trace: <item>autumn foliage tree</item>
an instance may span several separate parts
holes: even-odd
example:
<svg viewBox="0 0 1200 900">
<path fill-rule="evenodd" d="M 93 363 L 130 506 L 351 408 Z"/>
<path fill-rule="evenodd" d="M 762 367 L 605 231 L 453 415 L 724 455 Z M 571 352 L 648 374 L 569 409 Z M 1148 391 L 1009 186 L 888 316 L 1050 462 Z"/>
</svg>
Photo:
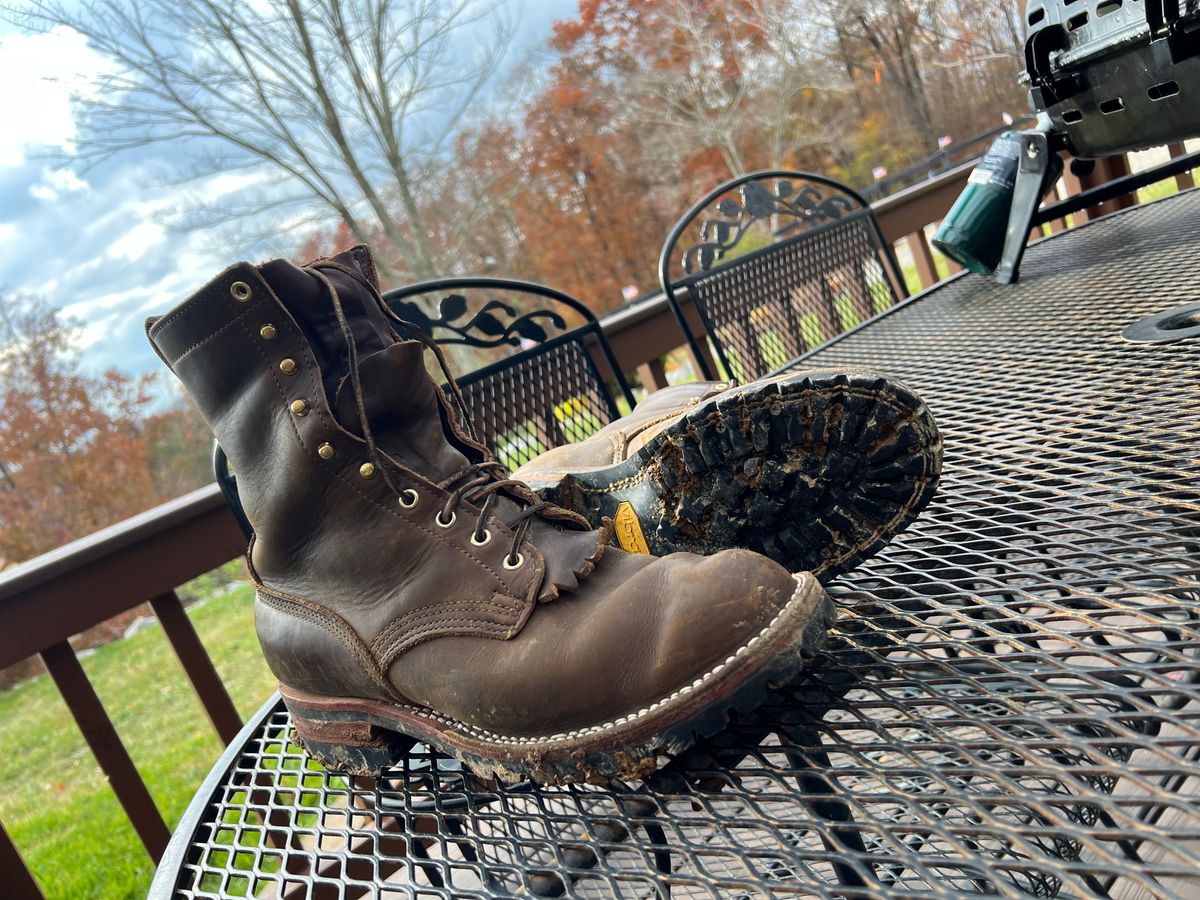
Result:
<svg viewBox="0 0 1200 900">
<path fill-rule="evenodd" d="M 593 80 L 603 81 L 645 144 L 652 157 L 684 177 L 742 174 L 750 169 L 794 165 L 800 157 L 820 159 L 829 141 L 842 136 L 844 120 L 838 101 L 844 87 L 830 79 L 809 41 L 803 21 L 797 21 L 795 4 L 785 0 L 583 0 L 577 19 L 557 23 L 552 43 L 566 63 Z M 715 158 L 721 161 L 715 172 L 709 161 Z"/>
<path fill-rule="evenodd" d="M 0 467 L 0 563 L 11 564 L 52 549 L 128 517 L 210 479 L 196 461 L 207 457 L 211 437 L 198 417 L 184 409 L 168 410 L 148 418 L 152 376 L 132 377 L 112 369 L 94 377 L 81 370 L 72 342 L 74 327 L 40 299 L 0 296 Z M 176 450 L 167 452 L 167 431 L 175 441 Z"/>
<path fill-rule="evenodd" d="M 959 140 L 1002 123 L 1002 113 L 1019 114 L 1026 104 L 1017 78 L 1020 62 L 1020 30 L 1004 0 L 837 0 L 580 0 L 577 16 L 556 23 L 550 42 L 553 56 L 541 84 L 518 109 L 478 118 L 460 130 L 439 191 L 425 217 L 446 270 L 458 274 L 494 274 L 543 281 L 577 295 L 600 313 L 623 304 L 623 290 L 653 291 L 659 247 L 671 225 L 695 199 L 728 177 L 761 168 L 793 168 L 830 174 L 860 188 L 869 184 L 876 166 L 896 172 L 935 150 L 943 134 Z"/>
<path fill-rule="evenodd" d="M 601 312 L 620 304 L 624 289 L 653 290 L 657 251 L 668 227 L 691 201 L 724 178 L 760 168 L 796 168 L 831 174 L 861 189 L 877 168 L 903 169 L 935 151 L 941 138 L 964 139 L 1026 109 L 1020 84 L 1021 24 L 1011 0 L 579 0 L 576 15 L 555 24 L 546 55 L 512 66 L 514 15 L 498 0 L 335 0 L 314 6 L 286 0 L 247 4 L 234 0 L 29 0 L 6 17 L 33 29 L 72 26 L 114 64 L 93 98 L 82 100 L 80 152 L 99 157 L 186 139 L 195 150 L 196 176 L 248 170 L 255 183 L 183 217 L 190 224 L 252 223 L 273 235 L 288 229 L 313 235 L 298 258 L 331 253 L 349 240 L 372 242 L 389 284 L 454 274 L 500 274 L 544 281 L 577 294 Z"/>
</svg>

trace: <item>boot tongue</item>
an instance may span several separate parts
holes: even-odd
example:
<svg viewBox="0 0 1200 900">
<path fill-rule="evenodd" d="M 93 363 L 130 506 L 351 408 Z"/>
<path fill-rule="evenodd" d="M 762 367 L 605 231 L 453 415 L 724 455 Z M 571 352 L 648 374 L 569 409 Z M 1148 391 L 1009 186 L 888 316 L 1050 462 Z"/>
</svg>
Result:
<svg viewBox="0 0 1200 900">
<path fill-rule="evenodd" d="M 424 365 L 424 346 L 418 341 L 392 342 L 390 326 L 371 298 L 365 297 L 352 278 L 334 269 L 323 270 L 348 307 L 347 312 L 359 353 L 358 366 L 364 408 L 377 446 L 403 466 L 436 483 L 444 483 L 485 457 L 447 417 L 451 415 Z M 609 544 L 609 528 L 590 530 L 583 518 L 561 509 L 547 510 L 532 522 L 529 537 L 542 554 L 546 569 L 537 599 L 546 603 L 575 588 L 589 575 Z M 334 415 L 343 427 L 363 438 L 358 405 L 345 367 L 344 338 L 328 304 L 315 302 L 295 311 L 312 336 L 329 345 L 325 364 Z M 328 260 L 357 270 L 379 287 L 374 267 L 365 248 L 357 247 Z M 525 505 L 503 494 L 498 496 L 489 515 L 513 528 Z M 300 270 L 284 262 L 279 272 L 263 267 L 268 279 L 293 280 Z"/>
<path fill-rule="evenodd" d="M 437 389 L 425 370 L 423 360 L 424 346 L 415 341 L 402 341 L 359 360 L 359 373 L 365 409 L 377 445 L 404 466 L 437 483 L 443 482 L 464 470 L 471 462 L 462 451 L 447 440 Z M 360 417 L 351 382 L 347 376 L 339 385 L 334 403 L 335 414 L 341 426 L 362 437 Z"/>
</svg>

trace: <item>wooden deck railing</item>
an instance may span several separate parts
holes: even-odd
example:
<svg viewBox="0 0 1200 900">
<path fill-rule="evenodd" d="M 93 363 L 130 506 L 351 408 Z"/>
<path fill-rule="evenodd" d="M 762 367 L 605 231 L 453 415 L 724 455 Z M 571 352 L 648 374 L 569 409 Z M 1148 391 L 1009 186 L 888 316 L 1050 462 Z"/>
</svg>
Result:
<svg viewBox="0 0 1200 900">
<path fill-rule="evenodd" d="M 0 573 L 0 669 L 33 655 L 40 655 L 82 733 L 151 858 L 158 860 L 168 840 L 168 829 L 69 643 L 70 636 L 127 610 L 149 602 L 219 737 L 227 743 L 237 732 L 242 722 L 176 594 L 177 586 L 242 554 L 245 543 L 215 484 Z M 885 236 L 912 259 L 921 289 L 938 281 L 937 263 L 926 237 L 926 228 L 940 220 L 965 184 L 972 162 L 880 201 L 874 208 Z M 666 385 L 663 357 L 685 344 L 665 300 L 659 295 L 627 307 L 601 320 L 623 370 L 638 373 L 649 391 Z M 0 822 L 0 894 L 8 900 L 43 896 L 12 840 Z M 1087 179 L 1066 178 L 1068 194 L 1129 172 L 1124 159 L 1107 160 Z M 1137 201 L 1127 196 L 1078 214 L 1076 222 Z M 695 332 L 703 333 L 695 310 L 684 309 Z M 1192 187 L 1191 172 L 1174 176 L 1180 188 Z M 1183 145 L 1172 146 L 1172 156 L 1183 156 Z"/>
</svg>

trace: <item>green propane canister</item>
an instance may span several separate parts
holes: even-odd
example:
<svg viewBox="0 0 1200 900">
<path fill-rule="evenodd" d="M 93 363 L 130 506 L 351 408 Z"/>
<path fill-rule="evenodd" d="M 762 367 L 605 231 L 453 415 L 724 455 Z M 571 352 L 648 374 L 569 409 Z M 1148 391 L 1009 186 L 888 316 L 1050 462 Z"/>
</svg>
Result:
<svg viewBox="0 0 1200 900">
<path fill-rule="evenodd" d="M 967 185 L 943 220 L 933 239 L 933 245 L 945 255 L 974 272 L 981 274 L 992 274 L 1002 258 L 1021 149 L 1020 139 L 1015 132 L 1007 131 L 999 136 L 969 176 Z"/>
</svg>

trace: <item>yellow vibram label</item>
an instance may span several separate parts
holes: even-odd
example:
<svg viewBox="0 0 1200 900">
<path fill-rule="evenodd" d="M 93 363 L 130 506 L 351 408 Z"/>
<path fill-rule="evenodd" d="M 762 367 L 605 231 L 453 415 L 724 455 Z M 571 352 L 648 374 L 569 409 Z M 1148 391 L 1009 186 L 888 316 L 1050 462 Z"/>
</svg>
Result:
<svg viewBox="0 0 1200 900">
<path fill-rule="evenodd" d="M 627 501 L 622 501 L 617 508 L 615 516 L 615 529 L 618 542 L 621 548 L 630 552 L 649 555 L 650 553 L 640 522 L 631 503 Z"/>
</svg>

